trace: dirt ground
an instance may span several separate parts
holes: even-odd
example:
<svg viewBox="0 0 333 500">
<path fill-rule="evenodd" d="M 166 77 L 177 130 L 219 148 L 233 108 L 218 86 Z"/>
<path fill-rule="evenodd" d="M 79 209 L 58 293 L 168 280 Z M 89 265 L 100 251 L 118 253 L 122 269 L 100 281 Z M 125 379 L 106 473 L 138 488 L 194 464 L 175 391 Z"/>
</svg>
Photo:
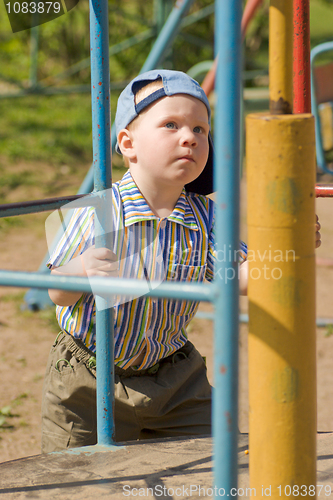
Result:
<svg viewBox="0 0 333 500">
<path fill-rule="evenodd" d="M 0 399 L 0 462 L 38 454 L 40 450 L 40 417 L 41 397 L 44 371 L 49 349 L 58 331 L 54 318 L 53 310 L 37 312 L 22 310 L 23 298 L 26 290 L 0 287 L 0 378 L 1 382 Z M 5 269 L 33 271 L 37 270 L 46 252 L 46 243 L 44 225 L 48 213 L 21 217 L 22 223 L 0 232 L 0 268 Z M 333 318 L 332 302 L 333 288 L 333 266 L 323 260 L 333 258 L 333 225 L 331 216 L 333 200 L 320 198 L 317 202 L 317 210 L 322 226 L 322 247 L 317 250 L 317 257 L 321 259 L 321 265 L 317 265 L 317 317 Z M 333 431 L 333 370 L 331 364 L 333 352 L 333 327 L 317 328 L 318 388 L 318 430 Z M 247 324 L 242 324 L 240 330 L 240 403 L 239 426 L 242 432 L 248 431 L 247 362 Z M 195 319 L 190 326 L 189 336 L 203 355 L 207 357 L 208 374 L 212 382 L 212 321 L 205 319 Z M 244 179 L 242 186 L 242 237 L 246 240 L 246 200 Z M 43 197 L 35 188 L 34 192 L 24 193 L 16 192 L 10 201 L 17 201 L 23 199 L 35 199 Z M 247 298 L 241 298 L 240 306 L 242 313 L 247 311 Z M 67 186 L 60 195 L 75 193 L 75 189 Z M 199 308 L 205 312 L 211 308 L 207 305 L 203 305 Z"/>
</svg>

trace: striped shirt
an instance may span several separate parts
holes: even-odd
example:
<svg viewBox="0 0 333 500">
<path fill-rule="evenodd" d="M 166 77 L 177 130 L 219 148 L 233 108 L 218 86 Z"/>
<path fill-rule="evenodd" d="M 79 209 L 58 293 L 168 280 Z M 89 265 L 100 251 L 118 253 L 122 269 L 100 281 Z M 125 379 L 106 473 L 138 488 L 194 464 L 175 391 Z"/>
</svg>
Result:
<svg viewBox="0 0 333 500">
<path fill-rule="evenodd" d="M 156 283 L 166 280 L 193 282 L 212 281 L 214 274 L 215 251 L 214 246 L 214 202 L 205 196 L 189 193 L 183 190 L 173 211 L 168 217 L 161 219 L 153 213 L 128 171 L 120 181 L 112 185 L 112 212 L 114 232 L 113 251 L 119 257 L 119 276 L 126 278 L 134 278 Z M 116 296 L 114 305 L 115 313 L 114 333 L 115 341 L 115 363 L 124 369 L 135 364 L 136 357 L 141 359 L 138 369 L 148 368 L 180 348 L 187 342 L 186 327 L 196 313 L 199 303 L 191 300 L 160 299 L 143 296 L 123 297 Z M 76 210 L 66 230 L 47 264 L 51 268 L 63 265 L 86 250 L 94 244 L 95 229 L 94 208 L 86 207 Z M 95 301 L 93 295 L 84 293 L 75 305 L 65 307 L 57 306 L 56 311 L 58 321 L 61 328 L 74 337 L 82 340 L 87 347 L 95 353 L 96 348 L 95 323 Z M 246 245 L 242 243 L 239 253 L 242 261 L 246 256 Z"/>
</svg>

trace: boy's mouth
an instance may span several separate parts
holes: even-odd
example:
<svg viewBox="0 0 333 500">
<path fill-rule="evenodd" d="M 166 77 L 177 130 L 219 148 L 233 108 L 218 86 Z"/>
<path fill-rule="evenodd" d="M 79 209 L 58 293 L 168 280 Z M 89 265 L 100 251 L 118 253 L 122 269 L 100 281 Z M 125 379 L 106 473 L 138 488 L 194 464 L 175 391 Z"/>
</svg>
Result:
<svg viewBox="0 0 333 500">
<path fill-rule="evenodd" d="M 190 155 L 186 155 L 181 157 L 180 156 L 179 160 L 189 161 L 190 162 L 194 162 L 194 160 L 192 156 Z"/>
</svg>

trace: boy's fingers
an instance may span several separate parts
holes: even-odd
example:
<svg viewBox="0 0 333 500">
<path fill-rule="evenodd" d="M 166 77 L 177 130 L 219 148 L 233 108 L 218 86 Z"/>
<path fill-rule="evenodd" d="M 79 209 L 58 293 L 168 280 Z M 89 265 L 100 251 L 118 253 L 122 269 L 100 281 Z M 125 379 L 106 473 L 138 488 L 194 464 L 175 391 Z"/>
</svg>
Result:
<svg viewBox="0 0 333 500">
<path fill-rule="evenodd" d="M 112 262 L 100 261 L 98 266 L 96 267 L 99 269 L 103 271 L 110 272 L 114 271 L 118 271 L 118 262 Z"/>
<path fill-rule="evenodd" d="M 316 215 L 316 221 L 315 228 L 316 232 L 315 237 L 315 247 L 317 248 L 321 246 L 321 232 L 320 234 L 321 225 L 319 221 L 319 218 L 317 214 Z"/>
<path fill-rule="evenodd" d="M 119 276 L 117 271 L 108 271 L 100 269 L 94 268 L 96 269 L 91 269 L 88 271 L 87 272 L 87 276 L 90 277 L 97 277 L 95 276 L 102 277 L 117 277 Z"/>
<path fill-rule="evenodd" d="M 117 260 L 117 256 L 109 249 L 105 248 L 95 248 L 94 254 L 96 259 L 104 260 L 115 261 Z"/>
</svg>

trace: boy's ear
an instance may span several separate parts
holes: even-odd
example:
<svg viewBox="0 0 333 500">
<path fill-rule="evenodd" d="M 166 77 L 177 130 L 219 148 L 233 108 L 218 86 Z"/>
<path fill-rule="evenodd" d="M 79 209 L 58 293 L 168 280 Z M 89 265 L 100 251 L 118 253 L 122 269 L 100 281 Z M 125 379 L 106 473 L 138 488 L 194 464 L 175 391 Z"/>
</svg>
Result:
<svg viewBox="0 0 333 500">
<path fill-rule="evenodd" d="M 131 132 L 127 129 L 122 129 L 119 133 L 117 139 L 119 148 L 125 158 L 126 157 L 130 159 L 130 160 L 134 160 L 136 156 L 135 151 L 133 145 L 133 141 Z"/>
</svg>

